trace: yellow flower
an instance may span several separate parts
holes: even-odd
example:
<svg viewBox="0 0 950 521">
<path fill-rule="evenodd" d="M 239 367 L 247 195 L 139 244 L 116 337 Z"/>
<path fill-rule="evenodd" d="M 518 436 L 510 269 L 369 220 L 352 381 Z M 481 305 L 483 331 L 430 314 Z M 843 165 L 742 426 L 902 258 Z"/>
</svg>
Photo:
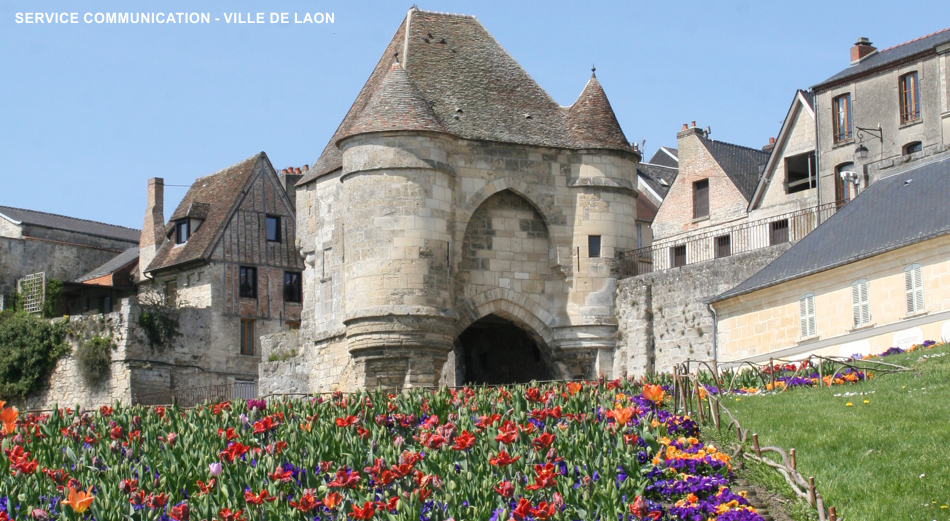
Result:
<svg viewBox="0 0 950 521">
<path fill-rule="evenodd" d="M 853 406 L 852 402 L 847 402 L 846 405 L 847 407 L 851 407 Z"/>
<path fill-rule="evenodd" d="M 869 400 L 867 399 L 865 399 L 864 402 L 864 404 L 869 404 Z"/>
<path fill-rule="evenodd" d="M 76 512 L 81 514 L 86 511 L 94 499 L 94 497 L 91 493 L 92 487 L 90 486 L 88 490 L 84 492 L 82 490 L 77 492 L 74 488 L 69 487 L 68 499 L 62 501 L 63 504 L 68 505 Z"/>
</svg>

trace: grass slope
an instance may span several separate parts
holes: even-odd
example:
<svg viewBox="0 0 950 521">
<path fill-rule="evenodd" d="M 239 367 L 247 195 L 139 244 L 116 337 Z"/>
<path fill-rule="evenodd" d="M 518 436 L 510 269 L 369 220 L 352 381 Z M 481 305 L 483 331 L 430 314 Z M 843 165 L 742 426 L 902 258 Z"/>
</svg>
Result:
<svg viewBox="0 0 950 521">
<path fill-rule="evenodd" d="M 723 402 L 746 429 L 758 433 L 761 444 L 796 449 L 798 468 L 802 475 L 815 477 L 818 492 L 824 497 L 826 506 L 836 506 L 840 519 L 868 521 L 917 520 L 950 520 L 950 363 L 950 345 L 887 357 L 885 361 L 913 368 L 908 372 L 877 376 L 868 382 L 852 386 L 795 390 L 779 394 L 728 398 Z M 722 432 L 723 441 L 735 443 L 735 434 Z"/>
</svg>

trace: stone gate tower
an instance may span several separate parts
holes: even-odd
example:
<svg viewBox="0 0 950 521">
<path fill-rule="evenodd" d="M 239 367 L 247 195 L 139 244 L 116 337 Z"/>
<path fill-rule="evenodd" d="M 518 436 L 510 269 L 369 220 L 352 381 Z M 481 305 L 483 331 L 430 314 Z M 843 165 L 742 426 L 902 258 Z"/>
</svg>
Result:
<svg viewBox="0 0 950 521">
<path fill-rule="evenodd" d="M 614 253 L 636 246 L 636 168 L 640 153 L 627 142 L 598 79 L 593 74 L 573 106 L 559 106 L 503 49 L 474 17 L 411 10 L 316 164 L 297 186 L 298 248 L 306 260 L 302 330 L 265 338 L 261 377 L 262 392 L 311 392 L 362 387 L 505 382 L 610 376 L 617 331 L 614 297 L 619 270 Z"/>
</svg>

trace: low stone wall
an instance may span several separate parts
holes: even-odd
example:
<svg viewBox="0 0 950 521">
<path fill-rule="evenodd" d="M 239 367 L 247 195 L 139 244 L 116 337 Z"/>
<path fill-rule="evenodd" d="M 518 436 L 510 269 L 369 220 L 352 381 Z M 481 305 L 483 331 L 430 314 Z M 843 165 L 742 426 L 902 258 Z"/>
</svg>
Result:
<svg viewBox="0 0 950 521">
<path fill-rule="evenodd" d="M 88 408 L 93 408 L 118 402 L 129 404 L 131 400 L 132 388 L 132 370 L 126 362 L 127 349 L 130 342 L 128 322 L 132 309 L 128 299 L 124 299 L 116 312 L 103 315 L 79 316 L 69 318 L 69 328 L 73 333 L 70 337 L 71 352 L 58 361 L 46 382 L 41 388 L 23 399 L 13 401 L 19 408 L 27 410 L 47 410 L 55 406 L 64 407 L 82 406 Z M 86 340 L 92 332 L 98 332 L 101 336 L 110 335 L 115 343 L 115 348 L 111 354 L 112 362 L 110 373 L 104 376 L 98 384 L 89 384 L 81 374 L 78 361 L 74 354 L 79 345 Z"/>
<path fill-rule="evenodd" d="M 751 276 L 787 250 L 792 245 L 783 244 L 768 248 L 625 279 L 620 282 L 617 294 L 616 308 L 618 312 L 618 340 L 613 362 L 613 376 L 637 376 L 652 372 L 666 372 L 687 358 L 707 360 L 713 358 L 713 318 L 703 301 L 734 287 Z"/>
<path fill-rule="evenodd" d="M 353 359 L 349 354 L 346 340 L 342 332 L 314 341 L 302 330 L 295 330 L 261 337 L 262 359 L 258 381 L 259 395 L 304 393 L 306 394 L 356 390 Z"/>
</svg>

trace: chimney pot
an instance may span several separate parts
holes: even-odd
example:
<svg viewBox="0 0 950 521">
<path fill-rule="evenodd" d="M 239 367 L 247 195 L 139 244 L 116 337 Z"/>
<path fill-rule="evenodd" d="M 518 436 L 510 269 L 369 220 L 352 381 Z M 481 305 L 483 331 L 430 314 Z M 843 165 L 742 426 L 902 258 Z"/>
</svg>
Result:
<svg viewBox="0 0 950 521">
<path fill-rule="evenodd" d="M 692 121 L 690 126 L 692 127 L 696 127 L 696 123 L 694 119 L 693 121 Z"/>
<path fill-rule="evenodd" d="M 866 37 L 859 37 L 850 51 L 851 63 L 852 65 L 857 63 L 867 56 L 871 54 L 877 50 Z"/>
<path fill-rule="evenodd" d="M 775 141 L 775 139 L 774 137 L 770 137 L 769 139 L 769 143 L 770 145 L 774 145 Z"/>
<path fill-rule="evenodd" d="M 688 129 L 688 125 L 685 123 L 684 122 L 682 129 L 682 130 L 686 130 Z"/>
<path fill-rule="evenodd" d="M 295 167 L 294 170 L 294 174 L 300 174 L 301 171 L 299 167 Z"/>
<path fill-rule="evenodd" d="M 305 172 L 309 171 L 309 164 L 305 164 L 304 166 L 303 164 L 302 170 Z"/>
</svg>

